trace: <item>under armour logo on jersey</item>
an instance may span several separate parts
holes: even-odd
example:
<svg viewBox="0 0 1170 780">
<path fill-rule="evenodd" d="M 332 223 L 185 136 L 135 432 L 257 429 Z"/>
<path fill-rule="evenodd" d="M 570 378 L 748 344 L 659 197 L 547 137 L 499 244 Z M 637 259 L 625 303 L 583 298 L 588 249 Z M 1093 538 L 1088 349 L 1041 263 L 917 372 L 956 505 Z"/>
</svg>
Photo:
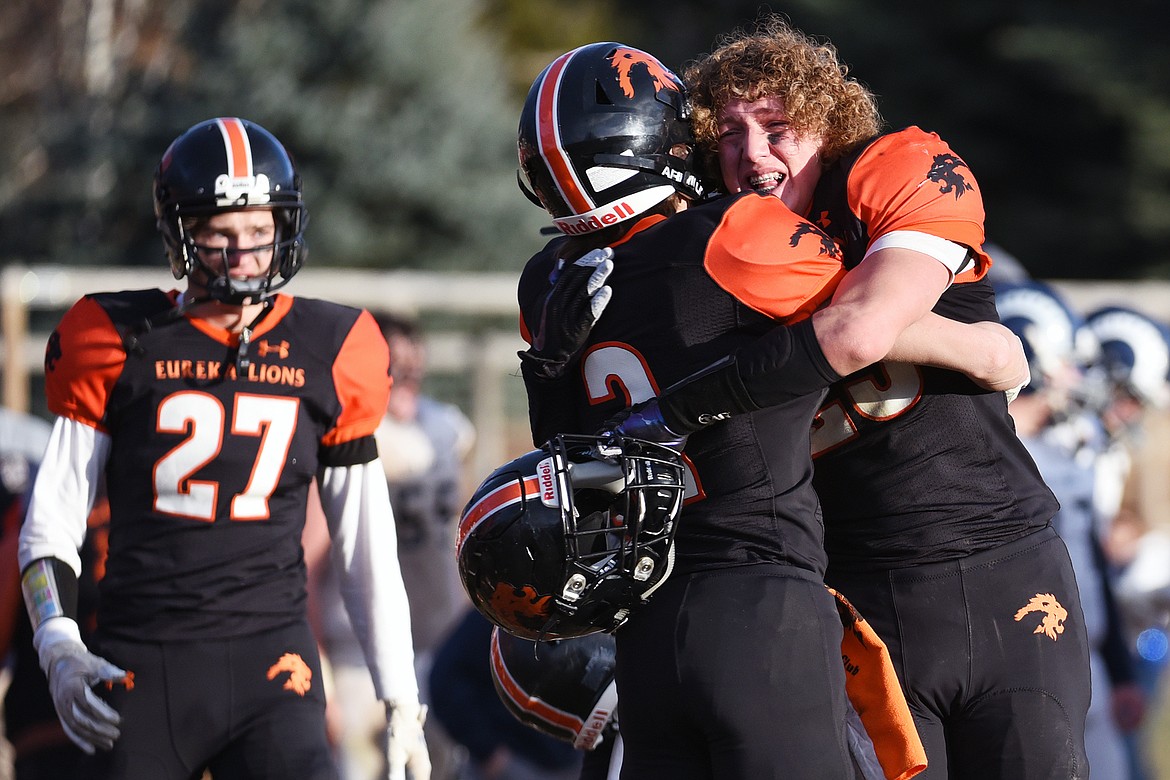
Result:
<svg viewBox="0 0 1170 780">
<path fill-rule="evenodd" d="M 957 171 L 958 167 L 967 167 L 963 160 L 954 154 L 939 154 L 934 157 L 933 164 L 927 176 L 928 181 L 941 183 L 940 192 L 944 194 L 954 191 L 956 201 L 966 192 L 973 189 L 972 185 L 966 182 L 962 174 Z"/>
<path fill-rule="evenodd" d="M 261 357 L 266 357 L 270 354 L 276 354 L 280 359 L 288 358 L 290 345 L 287 341 L 282 341 L 275 345 L 270 344 L 267 340 L 262 340 L 256 345 L 258 349 L 258 355 Z"/>
<path fill-rule="evenodd" d="M 610 57 L 610 62 L 618 73 L 618 81 L 624 95 L 631 99 L 635 97 L 635 91 L 631 75 L 633 68 L 637 65 L 643 65 L 655 87 L 655 91 L 665 89 L 678 92 L 679 88 L 675 76 L 656 59 L 644 52 L 637 49 L 618 47 Z"/>
<path fill-rule="evenodd" d="M 830 237 L 810 222 L 801 222 L 791 236 L 789 242 L 791 247 L 796 248 L 805 235 L 814 235 L 819 239 L 821 244 L 819 254 L 824 255 L 837 259 L 841 257 L 840 249 Z"/>
<path fill-rule="evenodd" d="M 1015 613 L 1014 619 L 1018 622 L 1031 613 L 1043 613 L 1043 618 L 1034 630 L 1034 634 L 1044 634 L 1054 641 L 1064 632 L 1064 623 L 1068 615 L 1067 610 L 1058 602 L 1053 594 L 1035 594 L 1027 604 Z"/>
<path fill-rule="evenodd" d="M 267 679 L 272 680 L 286 672 L 290 675 L 282 687 L 283 689 L 292 691 L 303 697 L 311 688 L 312 671 L 298 653 L 285 653 L 277 662 L 267 670 Z"/>
</svg>

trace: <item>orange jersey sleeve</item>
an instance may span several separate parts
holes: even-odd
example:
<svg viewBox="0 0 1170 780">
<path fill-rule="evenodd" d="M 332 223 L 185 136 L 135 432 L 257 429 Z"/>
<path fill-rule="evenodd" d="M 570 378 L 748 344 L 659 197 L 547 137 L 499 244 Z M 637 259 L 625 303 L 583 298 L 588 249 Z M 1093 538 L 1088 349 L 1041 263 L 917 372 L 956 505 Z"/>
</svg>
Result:
<svg viewBox="0 0 1170 780">
<path fill-rule="evenodd" d="M 862 153 L 852 168 L 848 182 L 849 209 L 868 226 L 870 242 L 884 234 L 898 230 L 918 231 L 947 239 L 975 250 L 977 257 L 975 265 L 957 277 L 956 282 L 977 280 L 987 274 L 992 259 L 983 251 L 985 214 L 979 185 L 964 161 L 938 136 L 914 126 L 880 137 Z"/>
<path fill-rule="evenodd" d="M 716 283 L 750 307 L 772 317 L 788 322 L 804 319 L 829 299 L 846 271 L 840 251 L 832 239 L 811 223 L 798 217 L 776 197 L 750 195 L 741 198 L 726 211 L 720 224 L 709 240 L 704 262 L 707 272 Z"/>
<path fill-rule="evenodd" d="M 355 440 L 373 434 L 385 414 L 391 385 L 389 374 L 389 347 L 372 315 L 367 311 L 362 311 L 343 343 L 333 366 L 334 383 L 342 409 L 336 424 L 321 440 L 324 445 L 331 446 Z"/>
<path fill-rule="evenodd" d="M 48 408 L 53 414 L 76 421 L 108 433 L 104 420 L 109 393 L 122 372 L 126 357 L 123 340 L 106 313 L 93 298 L 86 296 L 69 309 L 50 337 L 45 353 L 45 387 Z"/>
</svg>

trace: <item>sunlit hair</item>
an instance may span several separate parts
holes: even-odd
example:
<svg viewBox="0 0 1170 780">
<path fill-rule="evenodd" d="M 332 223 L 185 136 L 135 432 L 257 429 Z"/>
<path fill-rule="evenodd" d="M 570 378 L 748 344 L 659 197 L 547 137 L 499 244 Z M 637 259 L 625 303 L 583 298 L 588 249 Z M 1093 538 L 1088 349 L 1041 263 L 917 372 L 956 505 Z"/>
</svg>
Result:
<svg viewBox="0 0 1170 780">
<path fill-rule="evenodd" d="M 790 26 L 786 20 L 778 16 L 768 16 L 757 23 L 753 32 L 738 30 L 718 39 L 715 50 L 698 58 L 686 67 L 683 77 L 690 91 L 696 141 L 705 153 L 713 153 L 718 142 L 717 118 L 719 111 L 731 100 L 755 101 L 767 97 L 781 97 L 794 132 L 801 137 L 822 137 L 821 158 L 825 164 L 833 161 L 880 132 L 882 121 L 873 92 L 855 79 L 848 77 L 848 67 L 840 61 L 835 47 L 827 41 L 821 42 Z"/>
</svg>

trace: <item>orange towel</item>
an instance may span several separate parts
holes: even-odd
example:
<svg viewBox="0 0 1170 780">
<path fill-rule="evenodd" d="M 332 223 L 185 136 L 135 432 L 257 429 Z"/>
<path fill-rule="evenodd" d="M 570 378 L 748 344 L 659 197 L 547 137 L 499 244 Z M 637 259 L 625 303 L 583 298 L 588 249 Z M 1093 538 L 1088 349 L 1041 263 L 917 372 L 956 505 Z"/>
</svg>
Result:
<svg viewBox="0 0 1170 780">
<path fill-rule="evenodd" d="M 908 780 L 923 771 L 927 765 L 926 755 L 885 644 L 868 623 L 845 597 L 831 588 L 827 588 L 837 600 L 837 607 L 844 629 L 841 650 L 846 672 L 847 694 L 874 745 L 876 755 L 887 780 Z"/>
</svg>

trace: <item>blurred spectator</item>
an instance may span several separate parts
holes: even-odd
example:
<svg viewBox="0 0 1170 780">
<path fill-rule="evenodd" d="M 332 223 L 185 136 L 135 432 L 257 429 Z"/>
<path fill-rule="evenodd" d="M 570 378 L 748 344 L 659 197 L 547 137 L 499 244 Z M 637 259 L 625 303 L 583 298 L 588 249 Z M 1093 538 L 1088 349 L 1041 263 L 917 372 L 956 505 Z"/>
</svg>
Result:
<svg viewBox="0 0 1170 780">
<path fill-rule="evenodd" d="M 3 701 L 4 734 L 11 746 L 13 780 L 79 780 L 82 752 L 66 735 L 58 718 L 32 642 L 32 626 L 22 600 L 17 550 L 19 530 L 35 470 L 52 427 L 42 419 L 0 408 L 0 658 L 5 659 L 10 677 Z M 83 639 L 92 631 L 96 607 L 96 576 L 100 576 L 108 522 L 108 503 L 101 499 L 89 517 L 86 541 L 81 551 L 85 574 L 79 581 L 78 605 Z"/>
<path fill-rule="evenodd" d="M 1167 627 L 1170 622 L 1170 535 L 1167 531 L 1167 502 L 1142 501 L 1139 493 L 1160 489 L 1165 500 L 1165 484 L 1170 476 L 1170 464 L 1164 454 L 1166 430 L 1155 425 L 1170 404 L 1170 327 L 1126 306 L 1106 306 L 1087 315 L 1086 326 L 1099 345 L 1099 358 L 1087 370 L 1088 397 L 1097 400 L 1103 436 L 1096 459 L 1095 498 L 1106 528 L 1106 552 L 1117 573 L 1117 597 L 1126 621 L 1128 643 L 1134 654 L 1138 682 L 1149 701 L 1156 701 L 1160 677 L 1167 662 Z M 1149 755 L 1151 735 L 1146 729 L 1127 736 L 1132 780 L 1153 780 Z"/>
<path fill-rule="evenodd" d="M 390 347 L 390 369 L 393 382 L 386 415 L 375 435 L 388 483 L 396 523 L 399 559 L 410 605 L 416 669 L 422 703 L 428 703 L 426 681 L 434 651 L 468 605 L 455 565 L 454 548 L 455 520 L 464 500 L 461 484 L 463 464 L 475 439 L 473 423 L 456 407 L 427 396 L 421 391 L 426 372 L 425 346 L 415 322 L 385 313 L 373 313 Z M 310 607 L 331 678 L 331 700 L 328 717 L 343 780 L 370 780 L 381 777 L 383 758 L 378 742 L 384 715 L 374 694 L 363 656 L 341 604 L 336 577 L 325 556 L 311 558 L 310 588 L 316 602 Z M 432 763 L 432 780 L 451 780 L 462 753 L 435 721 L 424 726 Z M 306 548 L 328 546 L 328 536 L 313 541 L 307 524 Z"/>
<path fill-rule="evenodd" d="M 1030 363 L 1031 382 L 1009 406 L 1017 431 L 1047 483 L 1061 504 L 1052 524 L 1064 540 L 1075 569 L 1090 646 L 1092 697 L 1086 721 L 1086 750 L 1092 776 L 1123 780 L 1130 774 L 1124 733 L 1135 730 L 1143 715 L 1145 698 L 1135 679 L 1135 669 L 1113 593 L 1112 575 L 1103 552 L 1095 502 L 1092 450 L 1084 448 L 1082 438 L 1096 427 L 1081 405 L 1082 361 L 1090 356 L 1094 345 L 1079 316 L 1047 285 L 1031 280 L 996 284 L 996 303 L 1002 322 L 1021 338 Z"/>
<path fill-rule="evenodd" d="M 436 652 L 429 682 L 432 718 L 440 722 L 451 736 L 467 749 L 470 758 L 457 780 L 578 780 L 583 755 L 568 743 L 531 728 L 512 715 L 497 694 L 490 667 L 492 624 L 475 609 L 467 609 L 462 620 Z"/>
</svg>

